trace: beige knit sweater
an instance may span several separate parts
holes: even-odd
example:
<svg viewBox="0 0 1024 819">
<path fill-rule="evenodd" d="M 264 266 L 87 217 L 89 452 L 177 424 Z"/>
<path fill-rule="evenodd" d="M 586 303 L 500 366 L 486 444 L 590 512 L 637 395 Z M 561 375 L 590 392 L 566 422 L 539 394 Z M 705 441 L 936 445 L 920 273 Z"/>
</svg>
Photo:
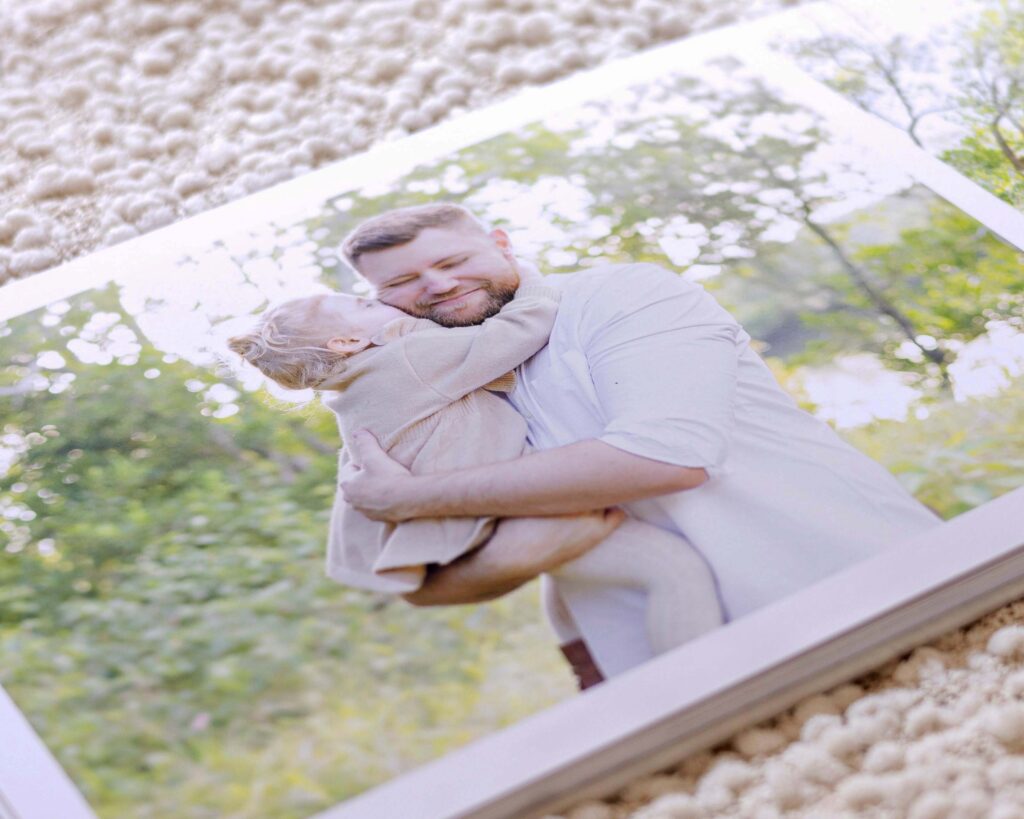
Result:
<svg viewBox="0 0 1024 819">
<path fill-rule="evenodd" d="M 545 346 L 556 316 L 559 290 L 537 284 L 522 285 L 500 312 L 475 327 L 445 328 L 428 320 L 411 318 L 392 321 L 373 340 L 375 345 L 349 358 L 330 392 L 322 396 L 323 403 L 336 413 L 343 442 L 362 427 L 372 432 L 388 454 L 416 474 L 444 471 L 516 458 L 526 450 L 526 423 L 507 401 L 490 391 L 511 391 L 515 382 L 514 368 Z M 420 587 L 429 563 L 446 564 L 485 542 L 495 527 L 495 518 L 423 518 L 397 524 L 373 521 L 347 504 L 338 490 L 335 496 L 329 528 L 326 567 L 327 576 L 343 584 L 377 591 L 403 593 Z M 339 452 L 339 475 L 350 462 L 346 448 Z"/>
</svg>

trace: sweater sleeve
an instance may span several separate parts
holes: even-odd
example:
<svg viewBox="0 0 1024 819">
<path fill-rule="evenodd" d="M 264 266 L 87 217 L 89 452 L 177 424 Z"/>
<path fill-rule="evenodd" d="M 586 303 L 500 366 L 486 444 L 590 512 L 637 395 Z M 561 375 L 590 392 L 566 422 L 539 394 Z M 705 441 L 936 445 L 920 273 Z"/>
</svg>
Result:
<svg viewBox="0 0 1024 819">
<path fill-rule="evenodd" d="M 520 287 L 512 300 L 497 313 L 477 326 L 430 329 L 410 335 L 404 349 L 409 363 L 416 376 L 447 399 L 454 401 L 508 373 L 546 345 L 556 317 L 560 291 L 551 287 L 530 284 Z"/>
</svg>

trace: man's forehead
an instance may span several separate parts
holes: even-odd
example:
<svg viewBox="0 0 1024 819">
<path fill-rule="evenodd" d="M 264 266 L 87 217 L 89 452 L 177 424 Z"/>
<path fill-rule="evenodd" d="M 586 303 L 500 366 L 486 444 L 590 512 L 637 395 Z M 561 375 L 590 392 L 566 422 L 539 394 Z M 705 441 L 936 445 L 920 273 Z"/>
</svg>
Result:
<svg viewBox="0 0 1024 819">
<path fill-rule="evenodd" d="M 448 247 L 477 244 L 486 237 L 476 226 L 457 224 L 424 228 L 412 241 L 399 247 L 413 248 L 427 252 L 440 246 Z"/>
</svg>

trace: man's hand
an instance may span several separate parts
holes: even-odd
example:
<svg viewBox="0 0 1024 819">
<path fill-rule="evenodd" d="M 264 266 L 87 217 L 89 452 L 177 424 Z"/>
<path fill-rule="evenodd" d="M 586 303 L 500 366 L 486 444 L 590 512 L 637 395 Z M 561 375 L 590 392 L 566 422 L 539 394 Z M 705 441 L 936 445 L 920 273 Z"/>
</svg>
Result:
<svg viewBox="0 0 1024 819">
<path fill-rule="evenodd" d="M 344 500 L 373 520 L 400 522 L 414 517 L 414 511 L 406 500 L 403 491 L 414 479 L 408 469 L 388 456 L 380 446 L 375 437 L 368 430 L 359 430 L 347 444 L 351 457 L 351 470 L 341 477 L 339 484 Z"/>
</svg>

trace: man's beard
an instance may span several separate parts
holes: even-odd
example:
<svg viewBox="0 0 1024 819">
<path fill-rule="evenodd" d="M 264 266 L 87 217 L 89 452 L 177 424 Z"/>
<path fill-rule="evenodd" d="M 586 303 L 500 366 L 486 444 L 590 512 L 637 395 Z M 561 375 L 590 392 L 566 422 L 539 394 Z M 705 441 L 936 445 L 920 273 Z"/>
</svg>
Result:
<svg viewBox="0 0 1024 819">
<path fill-rule="evenodd" d="M 480 287 L 479 291 L 486 295 L 486 300 L 477 311 L 469 314 L 466 310 L 446 311 L 437 309 L 437 304 L 418 307 L 405 311 L 419 318 L 426 318 L 442 326 L 452 328 L 479 324 L 499 312 L 503 306 L 513 299 L 517 288 L 510 285 L 500 285 L 496 286 L 489 283 Z"/>
</svg>

